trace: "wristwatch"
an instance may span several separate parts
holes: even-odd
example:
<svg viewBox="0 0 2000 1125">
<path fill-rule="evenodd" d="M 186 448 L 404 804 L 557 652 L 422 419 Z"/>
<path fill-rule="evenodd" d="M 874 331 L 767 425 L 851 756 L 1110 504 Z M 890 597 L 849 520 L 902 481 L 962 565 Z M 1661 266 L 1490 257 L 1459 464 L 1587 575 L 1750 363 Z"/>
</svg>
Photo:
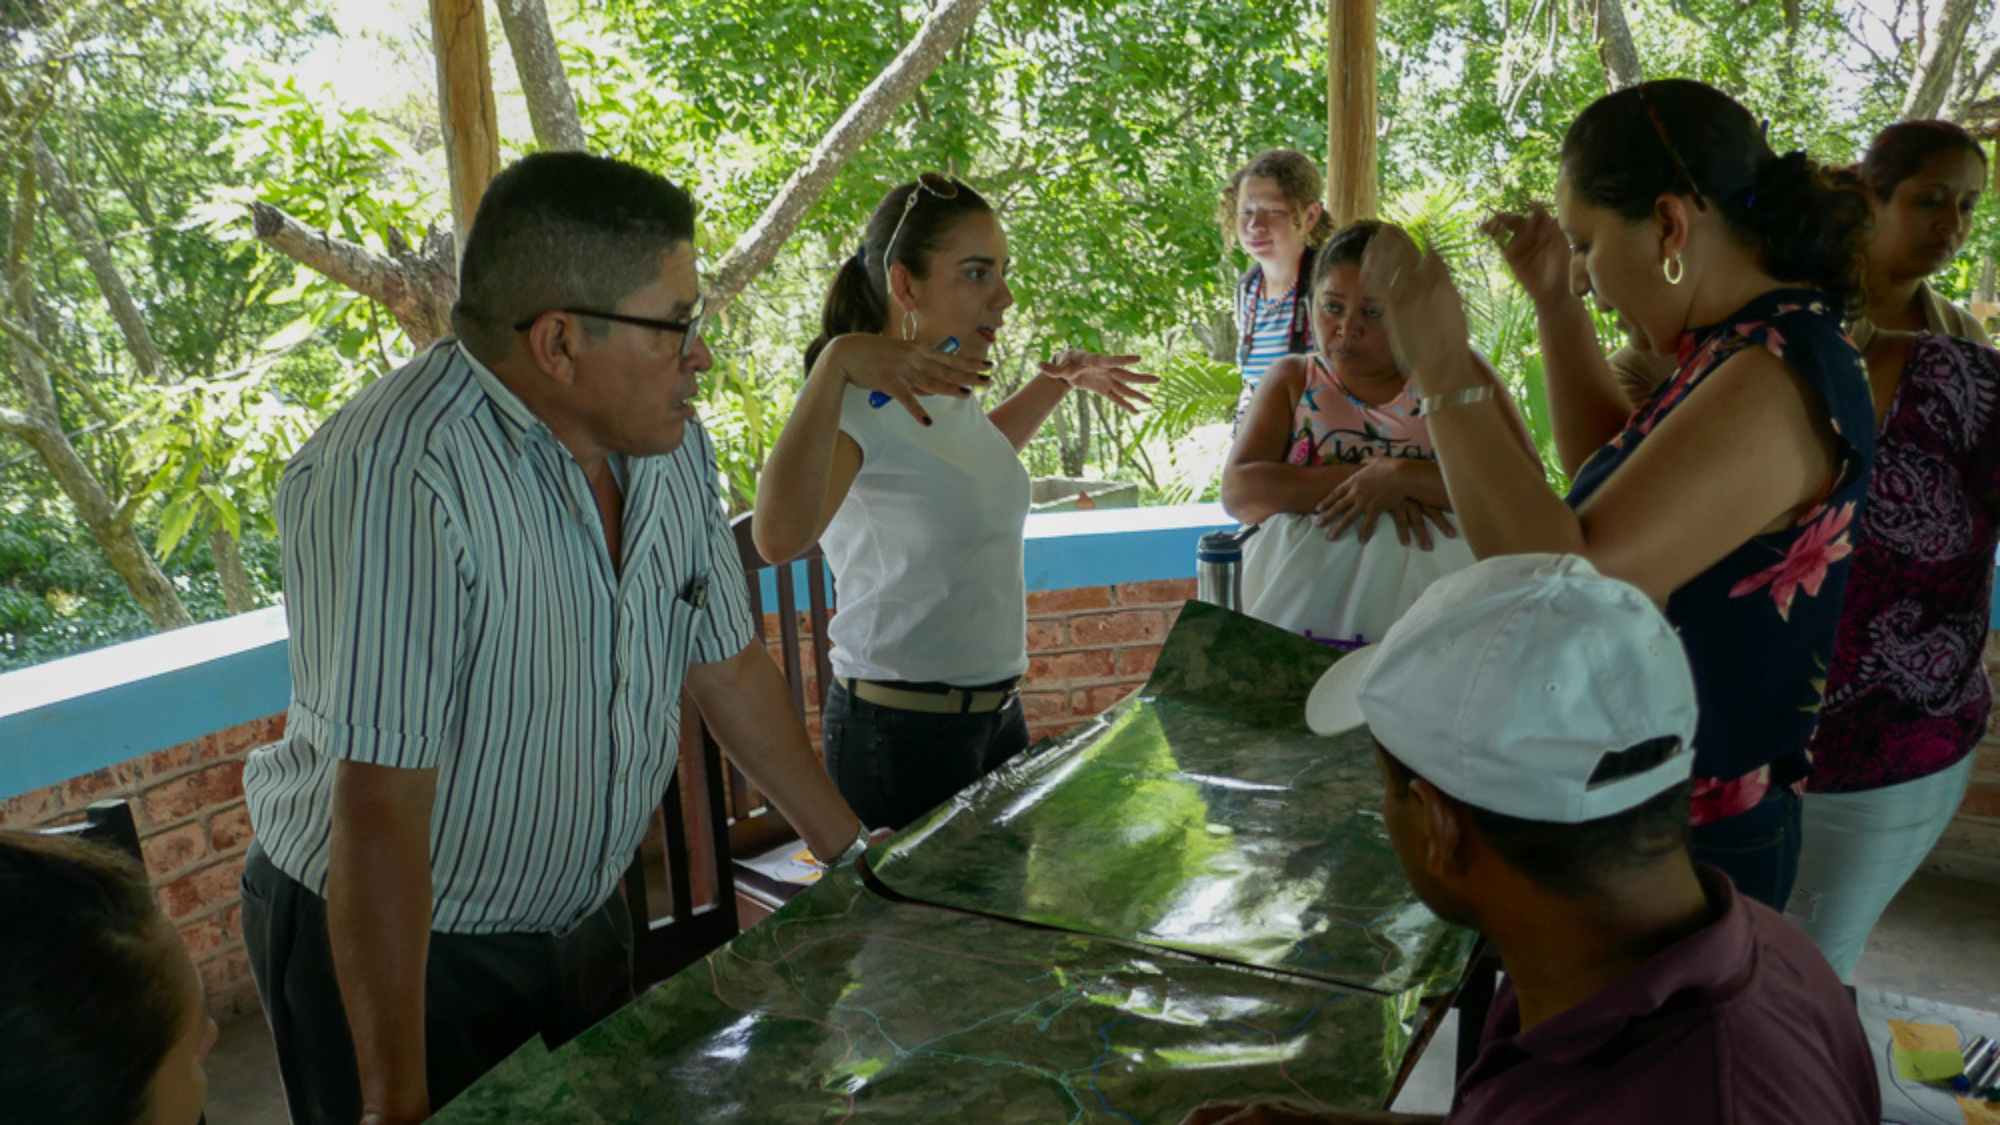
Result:
<svg viewBox="0 0 2000 1125">
<path fill-rule="evenodd" d="M 839 856 L 820 865 L 829 870 L 844 866 L 863 855 L 869 849 L 872 833 L 864 822 L 859 828 L 856 837 Z"/>
</svg>

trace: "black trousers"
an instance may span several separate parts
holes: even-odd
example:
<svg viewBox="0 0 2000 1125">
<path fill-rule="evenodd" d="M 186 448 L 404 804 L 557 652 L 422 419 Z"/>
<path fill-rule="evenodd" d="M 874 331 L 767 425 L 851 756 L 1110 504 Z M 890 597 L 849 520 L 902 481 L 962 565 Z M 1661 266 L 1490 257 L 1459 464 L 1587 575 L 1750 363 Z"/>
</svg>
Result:
<svg viewBox="0 0 2000 1125">
<path fill-rule="evenodd" d="M 1029 731 L 1018 695 L 995 711 L 976 714 L 938 714 L 903 711 L 852 697 L 844 683 L 836 681 L 825 702 L 822 725 L 826 766 L 839 791 L 864 825 L 900 829 L 1006 762 L 1029 745 Z"/>
<path fill-rule="evenodd" d="M 427 1074 L 431 1106 L 435 1111 L 538 1033 L 553 1048 L 615 1011 L 632 997 L 632 927 L 622 895 L 617 894 L 565 934 L 431 935 L 424 995 Z M 243 927 L 251 965 L 274 1039 L 293 1125 L 355 1125 L 363 1110 L 355 1053 L 331 959 L 324 900 L 275 867 L 260 846 L 253 845 L 242 878 Z"/>
</svg>

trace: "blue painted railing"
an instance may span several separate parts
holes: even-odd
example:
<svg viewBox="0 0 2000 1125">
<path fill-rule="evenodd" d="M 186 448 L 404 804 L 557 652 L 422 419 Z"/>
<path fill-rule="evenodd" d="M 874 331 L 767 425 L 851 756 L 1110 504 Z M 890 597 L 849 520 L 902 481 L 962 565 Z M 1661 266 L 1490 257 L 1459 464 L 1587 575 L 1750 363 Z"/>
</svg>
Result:
<svg viewBox="0 0 2000 1125">
<path fill-rule="evenodd" d="M 30 791 L 285 710 L 289 694 L 288 637 L 281 607 L 106 648 L 0 676 L 0 799 Z M 1049 590 L 1193 577 L 1196 539 L 1205 531 L 1233 525 L 1217 504 L 1040 514 L 1030 517 L 1023 555 L 1028 589 Z M 776 605 L 770 574 L 764 574 L 766 607 Z"/>
</svg>

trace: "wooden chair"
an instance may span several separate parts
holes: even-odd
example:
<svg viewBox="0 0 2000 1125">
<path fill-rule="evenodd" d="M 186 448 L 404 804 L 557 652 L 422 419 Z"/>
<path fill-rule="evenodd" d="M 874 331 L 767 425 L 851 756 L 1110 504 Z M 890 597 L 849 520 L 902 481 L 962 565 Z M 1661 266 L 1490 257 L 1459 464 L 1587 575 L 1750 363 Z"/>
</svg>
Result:
<svg viewBox="0 0 2000 1125">
<path fill-rule="evenodd" d="M 831 615 L 826 566 L 821 548 L 816 543 L 797 561 L 805 564 L 812 676 L 808 683 L 802 654 L 798 599 L 793 565 L 773 565 L 762 558 L 751 539 L 751 516 L 746 514 L 733 521 L 731 526 L 749 590 L 749 609 L 760 643 L 770 643 L 760 579 L 763 570 L 773 571 L 780 663 L 799 721 L 805 722 L 809 692 L 814 712 L 822 712 L 832 683 L 827 626 Z M 733 765 L 726 779 L 730 855 L 741 858 L 762 854 L 799 839 L 799 835 Z M 800 890 L 799 886 L 772 879 L 740 862 L 734 864 L 739 895 L 762 914 L 781 905 Z"/>
<path fill-rule="evenodd" d="M 747 914 L 752 922 L 782 904 L 800 889 L 736 862 L 734 857 L 758 855 L 798 838 L 797 833 L 733 765 L 727 765 L 691 697 L 683 695 L 681 758 L 649 835 L 623 881 L 635 928 L 635 983 L 642 989 L 679 971 L 734 937 Z M 804 719 L 808 686 L 801 654 L 796 591 L 790 566 L 776 569 L 775 579 L 782 666 L 796 712 Z M 824 559 L 816 545 L 807 557 L 815 705 L 822 705 L 832 679 L 824 628 L 830 615 Z M 749 514 L 732 522 L 732 531 L 749 586 L 750 610 L 760 643 L 768 643 L 758 574 L 769 567 L 751 542 Z"/>
</svg>

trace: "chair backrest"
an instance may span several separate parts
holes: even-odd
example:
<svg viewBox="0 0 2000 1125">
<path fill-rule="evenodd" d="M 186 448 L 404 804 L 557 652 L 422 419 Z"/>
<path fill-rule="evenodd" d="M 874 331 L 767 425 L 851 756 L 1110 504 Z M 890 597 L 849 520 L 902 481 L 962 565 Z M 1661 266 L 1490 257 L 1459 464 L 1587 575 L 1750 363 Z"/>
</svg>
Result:
<svg viewBox="0 0 2000 1125">
<path fill-rule="evenodd" d="M 649 835 L 624 880 L 635 929 L 635 983 L 642 988 L 672 975 L 737 935 L 739 922 L 737 893 L 740 886 L 767 906 L 798 890 L 732 863 L 732 856 L 759 855 L 798 836 L 734 766 L 727 764 L 691 696 L 683 695 L 680 761 Z M 830 613 L 824 559 L 817 545 L 806 556 L 813 679 L 806 679 L 795 585 L 791 566 L 775 568 L 780 660 L 797 714 L 805 718 L 809 691 L 815 708 L 822 706 L 832 680 L 825 629 Z M 731 524 L 749 590 L 749 607 L 760 643 L 769 643 L 759 572 L 771 567 L 758 553 L 751 538 L 751 517 L 745 514 Z"/>
<path fill-rule="evenodd" d="M 683 694 L 680 757 L 659 810 L 623 880 L 634 929 L 634 983 L 641 990 L 680 971 L 739 933 L 724 796 L 719 748 L 700 721 L 691 696 Z"/>
<path fill-rule="evenodd" d="M 774 613 L 777 625 L 780 664 L 798 716 L 803 723 L 808 715 L 807 699 L 810 692 L 813 713 L 822 710 L 831 685 L 830 644 L 826 636 L 830 613 L 826 566 L 821 548 L 816 543 L 794 563 L 803 563 L 806 574 L 812 667 L 812 681 L 805 678 L 794 564 L 775 565 L 765 561 L 752 541 L 750 513 L 734 519 L 731 526 L 749 590 L 749 609 L 760 644 L 771 642 L 765 619 L 768 610 L 761 590 L 761 572 L 771 569 L 777 602 Z M 754 819 L 777 814 L 742 774 L 731 767 L 728 777 L 728 807 L 732 821 L 745 826 L 733 834 L 738 854 L 747 854 L 765 839 L 775 845 L 783 836 L 755 830 Z"/>
<path fill-rule="evenodd" d="M 85 811 L 85 820 L 43 830 L 44 834 L 76 837 L 115 848 L 125 853 L 144 867 L 145 861 L 133 813 L 125 800 L 103 800 L 91 804 Z"/>
</svg>

